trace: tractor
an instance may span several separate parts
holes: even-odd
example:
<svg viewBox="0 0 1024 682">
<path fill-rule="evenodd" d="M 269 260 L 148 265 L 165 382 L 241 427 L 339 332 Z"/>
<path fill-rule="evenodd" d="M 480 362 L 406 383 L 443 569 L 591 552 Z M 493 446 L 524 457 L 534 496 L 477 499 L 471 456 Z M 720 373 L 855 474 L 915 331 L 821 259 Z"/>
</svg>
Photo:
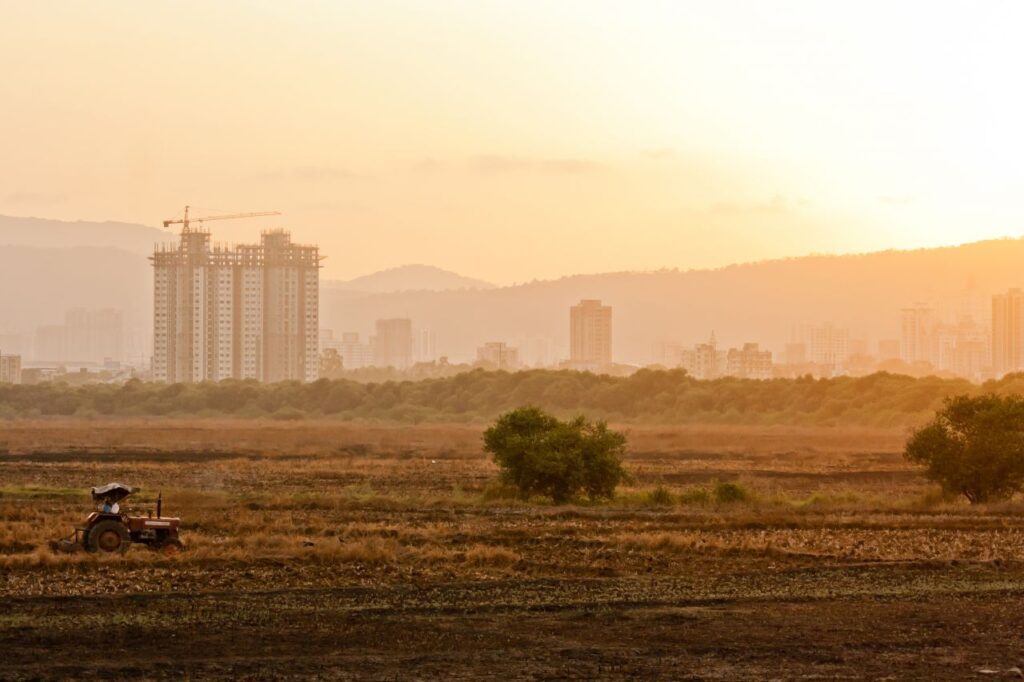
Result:
<svg viewBox="0 0 1024 682">
<path fill-rule="evenodd" d="M 131 516 L 120 511 L 119 503 L 138 489 L 118 483 L 111 483 L 104 486 L 92 488 L 91 494 L 95 503 L 102 505 L 101 511 L 94 511 L 87 518 L 84 526 L 76 528 L 70 536 L 52 544 L 53 548 L 61 551 L 72 552 L 83 550 L 103 554 L 126 553 L 131 543 L 145 545 L 154 550 L 173 555 L 184 547 L 179 538 L 180 518 L 162 517 L 162 494 L 157 497 L 155 519 L 151 511 L 147 516 Z"/>
</svg>

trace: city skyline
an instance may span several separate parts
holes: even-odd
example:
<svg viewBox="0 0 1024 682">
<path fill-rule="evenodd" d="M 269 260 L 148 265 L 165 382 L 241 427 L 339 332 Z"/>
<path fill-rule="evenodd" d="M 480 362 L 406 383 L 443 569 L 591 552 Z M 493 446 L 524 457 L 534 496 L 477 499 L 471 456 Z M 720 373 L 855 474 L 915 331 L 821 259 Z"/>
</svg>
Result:
<svg viewBox="0 0 1024 682">
<path fill-rule="evenodd" d="M 762 350 L 757 332 L 748 332 L 729 349 L 716 350 L 712 331 L 712 345 L 697 343 L 691 352 L 684 343 L 660 341 L 661 348 L 642 362 L 612 356 L 610 319 L 604 321 L 604 338 L 593 347 L 604 347 L 603 351 L 584 350 L 582 328 L 573 318 L 588 308 L 611 311 L 598 300 L 584 300 L 570 309 L 570 337 L 568 351 L 550 353 L 553 337 L 534 337 L 548 346 L 541 361 L 518 362 L 519 345 L 482 336 L 475 351 L 476 361 L 506 369 L 525 367 L 568 367 L 601 371 L 613 365 L 682 367 L 698 378 L 794 376 L 807 373 L 817 376 L 859 375 L 879 370 L 920 375 L 934 371 L 980 381 L 1024 368 L 1020 360 L 999 360 L 1000 319 L 996 313 L 988 317 L 984 311 L 998 312 L 1002 293 L 991 294 L 992 307 L 977 307 L 979 292 L 966 293 L 954 302 L 945 302 L 946 315 L 938 313 L 931 304 L 920 302 L 899 309 L 902 330 L 898 338 L 864 336 L 836 323 L 794 323 L 789 341 L 781 348 Z M 124 342 L 120 310 L 110 309 L 69 309 L 65 314 L 65 325 L 38 327 L 32 354 L 12 353 L 30 360 L 30 371 L 49 365 L 67 365 L 116 370 L 123 356 L 117 350 L 82 352 L 98 343 L 102 349 L 120 349 Z M 377 334 L 361 342 L 359 332 L 344 330 L 336 340 L 331 329 L 317 328 L 317 350 L 340 349 L 345 369 L 388 367 L 404 370 L 416 365 L 450 357 L 443 343 L 438 350 L 436 332 L 407 318 L 376 320 Z M 1022 335 L 1019 331 L 1010 343 L 1023 358 Z M 497 360 L 506 351 L 485 351 L 488 346 L 507 348 L 513 361 Z M 472 363 L 472 357 L 454 357 L 456 363 Z M 10 357 L 9 334 L 2 339 Z M 196 232 L 202 241 L 209 239 L 206 232 Z M 135 363 L 133 371 L 149 369 Z M 397 338 L 388 328 L 400 328 Z"/>
</svg>

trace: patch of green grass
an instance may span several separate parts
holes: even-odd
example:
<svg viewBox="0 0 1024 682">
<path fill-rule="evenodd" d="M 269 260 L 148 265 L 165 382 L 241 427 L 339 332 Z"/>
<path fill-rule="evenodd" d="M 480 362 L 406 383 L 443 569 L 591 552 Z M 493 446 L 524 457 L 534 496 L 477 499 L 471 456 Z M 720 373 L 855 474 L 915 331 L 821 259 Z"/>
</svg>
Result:
<svg viewBox="0 0 1024 682">
<path fill-rule="evenodd" d="M 647 493 L 645 497 L 645 503 L 650 506 L 671 506 L 675 503 L 675 498 L 669 490 L 663 486 L 661 484 Z"/>
<path fill-rule="evenodd" d="M 750 501 L 753 496 L 750 491 L 740 484 L 734 482 L 720 481 L 715 484 L 713 491 L 714 501 L 720 504 L 730 504 Z"/>
<path fill-rule="evenodd" d="M 37 486 L 0 486 L 0 498 L 6 497 L 19 498 L 57 498 L 88 497 L 88 491 L 81 488 L 69 488 Z"/>
</svg>

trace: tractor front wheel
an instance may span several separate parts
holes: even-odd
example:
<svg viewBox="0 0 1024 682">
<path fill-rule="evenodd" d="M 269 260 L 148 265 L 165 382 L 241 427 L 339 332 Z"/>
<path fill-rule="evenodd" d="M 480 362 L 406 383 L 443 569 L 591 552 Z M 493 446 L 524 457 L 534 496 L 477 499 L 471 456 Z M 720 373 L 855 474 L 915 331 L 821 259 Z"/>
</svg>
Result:
<svg viewBox="0 0 1024 682">
<path fill-rule="evenodd" d="M 128 531 L 122 523 L 112 520 L 106 520 L 98 523 L 88 531 L 87 547 L 90 551 L 110 554 L 127 552 L 130 542 Z"/>
</svg>

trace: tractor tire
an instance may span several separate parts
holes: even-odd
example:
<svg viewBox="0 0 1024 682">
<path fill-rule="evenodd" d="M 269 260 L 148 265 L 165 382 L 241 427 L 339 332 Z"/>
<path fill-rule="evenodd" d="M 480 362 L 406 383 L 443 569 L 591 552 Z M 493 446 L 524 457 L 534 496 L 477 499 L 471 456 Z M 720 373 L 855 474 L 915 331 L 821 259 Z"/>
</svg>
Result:
<svg viewBox="0 0 1024 682">
<path fill-rule="evenodd" d="M 129 533 L 124 524 L 113 520 L 105 520 L 98 523 L 89 530 L 85 545 L 89 551 L 107 554 L 119 553 L 124 554 L 128 550 L 130 543 Z"/>
<path fill-rule="evenodd" d="M 177 538 L 167 538 L 152 546 L 154 550 L 166 556 L 173 556 L 175 555 L 184 549 L 183 543 Z"/>
</svg>

